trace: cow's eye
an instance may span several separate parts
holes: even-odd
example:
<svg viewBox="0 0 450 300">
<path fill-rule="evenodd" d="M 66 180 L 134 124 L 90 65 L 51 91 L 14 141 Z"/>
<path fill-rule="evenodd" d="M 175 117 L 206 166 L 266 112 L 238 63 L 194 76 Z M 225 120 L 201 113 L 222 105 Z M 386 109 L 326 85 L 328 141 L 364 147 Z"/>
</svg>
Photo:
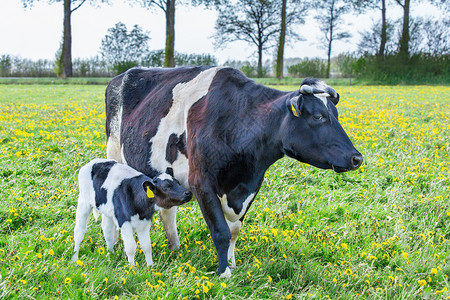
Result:
<svg viewBox="0 0 450 300">
<path fill-rule="evenodd" d="M 318 121 L 319 121 L 323 120 L 323 116 L 321 115 L 314 115 L 313 118 Z"/>
</svg>

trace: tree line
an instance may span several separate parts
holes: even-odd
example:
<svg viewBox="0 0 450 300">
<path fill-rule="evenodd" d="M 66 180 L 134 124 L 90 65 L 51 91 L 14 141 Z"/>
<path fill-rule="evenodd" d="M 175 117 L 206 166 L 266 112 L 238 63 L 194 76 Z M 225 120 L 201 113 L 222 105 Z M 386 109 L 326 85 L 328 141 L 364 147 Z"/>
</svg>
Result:
<svg viewBox="0 0 450 300">
<path fill-rule="evenodd" d="M 323 35 L 319 41 L 327 55 L 325 68 L 321 71 L 325 78 L 330 76 L 332 50 L 334 41 L 349 39 L 351 35 L 345 31 L 345 16 L 356 13 L 360 14 L 370 11 L 380 11 L 379 19 L 369 31 L 362 33 L 357 53 L 347 54 L 347 62 L 354 75 L 362 74 L 390 72 L 389 67 L 418 63 L 429 64 L 430 58 L 434 58 L 433 65 L 448 66 L 449 44 L 449 34 L 448 30 L 450 2 L 443 0 L 318 0 L 193 0 L 182 5 L 198 5 L 203 4 L 208 8 L 216 8 L 218 15 L 215 26 L 214 44 L 218 46 L 240 40 L 254 46 L 257 58 L 256 77 L 264 76 L 263 55 L 274 48 L 274 75 L 279 78 L 284 77 L 284 48 L 289 42 L 302 39 L 301 30 L 297 32 L 294 28 L 305 23 L 305 16 L 313 14 Z M 83 4 L 99 5 L 109 0 L 22 0 L 25 7 L 32 6 L 36 1 L 62 2 L 64 9 L 64 32 L 60 50 L 57 59 L 57 73 L 63 78 L 73 76 L 71 49 L 71 14 L 80 8 Z M 166 18 L 166 44 L 162 58 L 164 67 L 172 67 L 176 65 L 174 41 L 175 31 L 174 27 L 176 0 L 129 0 L 131 5 L 137 5 L 146 9 L 157 7 L 164 11 Z M 421 20 L 410 16 L 411 6 L 420 2 L 428 2 L 441 8 L 444 12 L 442 18 L 435 20 Z M 131 44 L 118 48 L 115 44 L 102 42 L 102 46 L 107 45 L 115 49 L 116 53 L 133 53 L 134 58 L 122 67 L 125 67 L 139 60 L 140 51 L 133 52 Z M 388 19 L 388 11 L 395 6 L 401 7 L 403 12 L 402 19 L 397 21 Z M 417 48 L 417 37 L 419 30 L 427 44 Z M 321 68 L 319 60 L 305 61 L 310 68 L 316 62 L 316 68 Z M 146 43 L 149 39 L 143 32 L 136 32 L 140 27 L 134 27 L 135 33 L 139 33 Z"/>
</svg>

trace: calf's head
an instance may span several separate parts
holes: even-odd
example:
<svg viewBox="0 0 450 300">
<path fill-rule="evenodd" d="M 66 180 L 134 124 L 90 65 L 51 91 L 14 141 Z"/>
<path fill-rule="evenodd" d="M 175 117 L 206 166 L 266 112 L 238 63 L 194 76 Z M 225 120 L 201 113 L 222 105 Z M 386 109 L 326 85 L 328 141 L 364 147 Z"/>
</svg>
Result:
<svg viewBox="0 0 450 300">
<path fill-rule="evenodd" d="M 154 203 L 158 206 L 167 209 L 172 208 L 170 207 L 181 205 L 190 201 L 192 197 L 192 193 L 181 185 L 177 180 L 173 178 L 173 172 L 170 167 L 166 172 L 161 174 L 157 177 L 150 181 L 146 181 L 143 183 L 143 187 L 146 192 L 148 197 L 154 199 Z"/>
<path fill-rule="evenodd" d="M 339 101 L 339 94 L 333 89 L 320 80 L 310 78 L 304 80 L 300 89 L 297 93 L 293 93 L 286 101 L 287 112 L 282 125 L 281 131 L 283 152 L 288 156 L 322 169 L 332 169 L 337 172 L 343 172 L 356 169 L 362 164 L 363 158 L 361 154 L 356 150 L 346 133 L 338 122 L 338 114 L 336 106 Z"/>
</svg>

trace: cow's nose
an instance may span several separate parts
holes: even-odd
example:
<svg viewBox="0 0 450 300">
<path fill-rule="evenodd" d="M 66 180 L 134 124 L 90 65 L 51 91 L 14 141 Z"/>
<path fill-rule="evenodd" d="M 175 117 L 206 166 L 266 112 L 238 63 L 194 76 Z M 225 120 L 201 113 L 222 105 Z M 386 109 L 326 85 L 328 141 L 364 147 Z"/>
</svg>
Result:
<svg viewBox="0 0 450 300">
<path fill-rule="evenodd" d="M 355 169 L 359 168 L 363 161 L 363 159 L 362 155 L 358 153 L 359 154 L 354 155 L 351 160 L 353 169 Z"/>
<path fill-rule="evenodd" d="M 190 199 L 191 197 L 192 199 L 192 193 L 189 191 L 185 191 L 187 192 L 184 192 L 185 197 Z"/>
</svg>

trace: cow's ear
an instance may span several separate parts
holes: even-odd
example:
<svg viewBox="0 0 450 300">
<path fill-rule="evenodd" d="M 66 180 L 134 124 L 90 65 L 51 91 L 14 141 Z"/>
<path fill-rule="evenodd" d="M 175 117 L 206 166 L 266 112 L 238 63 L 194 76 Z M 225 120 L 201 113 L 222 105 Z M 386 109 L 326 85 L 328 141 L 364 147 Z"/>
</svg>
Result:
<svg viewBox="0 0 450 300">
<path fill-rule="evenodd" d="M 340 97 L 338 93 L 334 94 L 337 96 L 335 97 L 334 97 L 330 95 L 330 97 L 326 97 L 331 101 L 332 101 L 333 104 L 334 102 L 334 105 L 337 105 L 339 101 L 339 97 Z"/>
<path fill-rule="evenodd" d="M 171 176 L 174 177 L 173 168 L 169 167 L 166 169 L 166 173 Z"/>
<path fill-rule="evenodd" d="M 299 117 L 301 114 L 301 110 L 303 98 L 304 97 L 300 94 L 292 97 L 288 99 L 286 104 L 289 112 L 293 114 L 295 117 Z"/>
<path fill-rule="evenodd" d="M 153 182 L 148 180 L 147 180 L 143 182 L 142 186 L 147 195 L 147 197 L 151 199 L 155 197 L 154 193 L 156 190 L 156 188 Z"/>
</svg>

